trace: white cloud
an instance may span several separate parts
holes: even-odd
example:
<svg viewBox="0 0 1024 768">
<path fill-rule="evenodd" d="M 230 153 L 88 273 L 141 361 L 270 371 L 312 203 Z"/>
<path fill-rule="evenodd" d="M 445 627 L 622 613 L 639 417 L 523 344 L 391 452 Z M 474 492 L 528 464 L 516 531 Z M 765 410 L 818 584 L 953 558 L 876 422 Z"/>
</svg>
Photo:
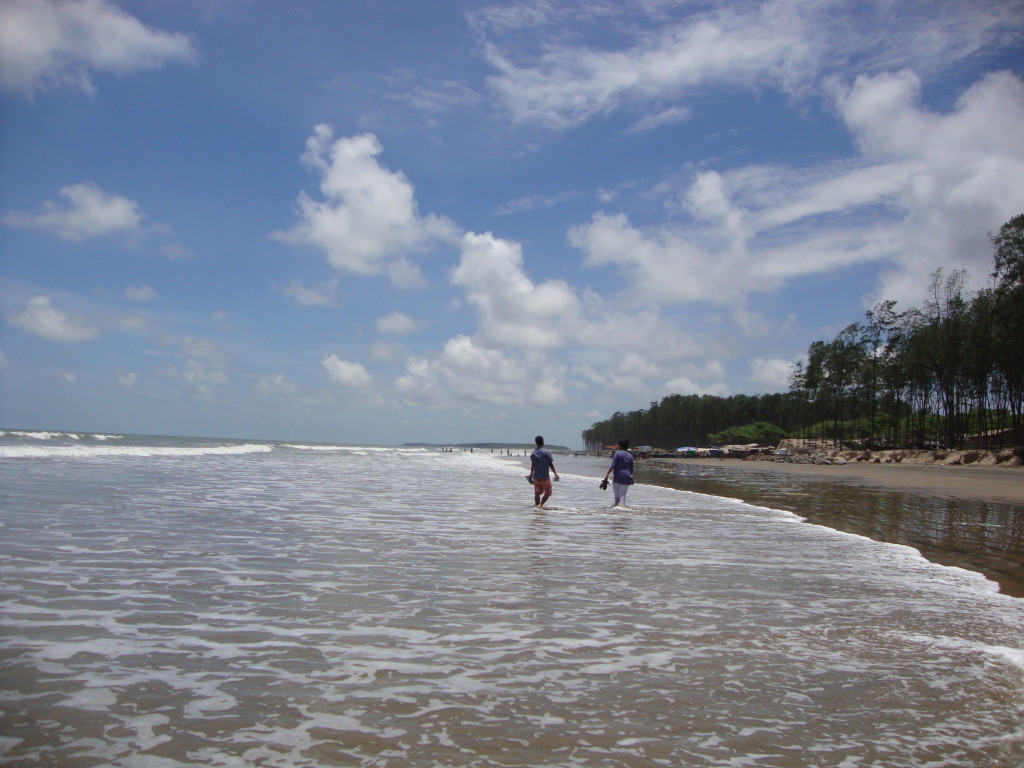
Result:
<svg viewBox="0 0 1024 768">
<path fill-rule="evenodd" d="M 321 362 L 332 383 L 340 386 L 352 388 L 364 388 L 369 386 L 372 381 L 372 377 L 364 366 L 358 363 L 342 360 L 333 353 L 324 357 Z"/>
<path fill-rule="evenodd" d="M 117 372 L 116 377 L 117 383 L 124 388 L 133 388 L 138 380 L 138 374 L 135 372 Z"/>
<path fill-rule="evenodd" d="M 377 331 L 382 334 L 401 335 L 406 335 L 414 331 L 416 328 L 415 324 L 411 318 L 399 312 L 395 312 L 377 319 L 376 325 Z"/>
<path fill-rule="evenodd" d="M 266 396 L 291 396 L 297 393 L 298 387 L 283 374 L 278 374 L 271 376 L 261 376 L 257 381 L 254 388 L 258 394 Z"/>
<path fill-rule="evenodd" d="M 565 401 L 564 385 L 565 369 L 560 363 L 539 352 L 511 353 L 495 349 L 488 349 L 472 338 L 461 335 L 449 340 L 440 355 L 433 361 L 415 357 L 408 361 L 406 374 L 398 379 L 395 386 L 407 403 L 439 407 L 453 407 L 467 402 L 494 405 L 521 405 L 546 406 Z"/>
<path fill-rule="evenodd" d="M 23 309 L 9 316 L 8 320 L 12 325 L 49 340 L 61 343 L 77 343 L 95 339 L 100 335 L 98 327 L 86 317 L 76 312 L 66 312 L 52 306 L 49 298 L 45 296 L 38 296 L 29 300 Z"/>
<path fill-rule="evenodd" d="M 646 132 L 670 125 L 675 125 L 689 120 L 692 115 L 692 110 L 684 107 L 672 107 L 653 114 L 646 115 L 635 121 L 627 130 L 632 133 Z"/>
<path fill-rule="evenodd" d="M 182 335 L 169 335 L 161 338 L 161 343 L 166 346 L 177 347 L 183 355 L 190 357 L 218 361 L 223 361 L 227 359 L 227 354 L 219 344 L 211 339 Z"/>
<path fill-rule="evenodd" d="M 674 394 L 688 395 L 692 394 L 705 395 L 711 395 L 721 397 L 726 397 L 730 395 L 729 389 L 726 383 L 722 382 L 715 382 L 707 385 L 703 385 L 685 376 L 680 376 L 666 383 L 667 390 Z"/>
<path fill-rule="evenodd" d="M 495 45 L 488 47 L 488 62 L 500 72 L 488 81 L 517 122 L 535 122 L 554 128 L 570 127 L 617 108 L 626 100 L 654 100 L 679 97 L 688 88 L 711 82 L 747 86 L 765 83 L 790 83 L 811 68 L 806 64 L 814 55 L 806 43 L 805 27 L 810 21 L 789 3 L 771 2 L 737 11 L 728 7 L 666 27 L 658 34 L 638 35 L 635 44 L 612 51 L 553 43 L 545 47 L 543 54 L 530 56 L 528 65 L 519 66 Z M 661 113 L 679 119 L 684 112 Z"/>
<path fill-rule="evenodd" d="M 408 357 L 409 353 L 407 346 L 399 342 L 388 340 L 375 340 L 369 346 L 368 351 L 373 359 L 386 362 L 390 362 L 402 360 Z"/>
<path fill-rule="evenodd" d="M 188 359 L 181 369 L 181 376 L 189 383 L 196 386 L 210 384 L 222 384 L 227 383 L 228 377 L 222 361 L 208 360 Z"/>
<path fill-rule="evenodd" d="M 463 238 L 461 260 L 451 274 L 451 284 L 464 287 L 467 303 L 478 311 L 479 325 L 475 336 L 462 334 L 449 340 L 438 356 L 409 358 L 406 373 L 395 384 L 404 401 L 434 407 L 451 407 L 469 402 L 491 405 L 548 405 L 565 401 L 567 387 L 587 386 L 587 381 L 634 392 L 649 390 L 653 379 L 655 388 L 701 350 L 692 339 L 660 315 L 656 307 L 609 307 L 600 296 L 590 291 L 578 292 L 559 279 L 534 284 L 525 274 L 523 251 L 518 243 L 486 234 L 467 233 Z"/>
<path fill-rule="evenodd" d="M 1003 0 L 932 0 L 925 14 L 917 3 L 865 2 L 853 4 L 837 0 L 766 0 L 762 2 L 652 3 L 641 1 L 557 9 L 548 3 L 518 3 L 499 13 L 476 13 L 470 17 L 486 40 L 485 57 L 498 73 L 488 78 L 489 86 L 517 122 L 534 123 L 553 128 L 568 128 L 616 110 L 638 111 L 642 116 L 632 124 L 634 132 L 687 118 L 689 108 L 672 102 L 703 94 L 708 87 L 744 89 L 772 87 L 797 96 L 816 90 L 824 75 L 851 70 L 872 74 L 912 65 L 939 72 L 982 50 L 1015 43 L 1024 25 L 1019 9 Z M 515 33 L 530 26 L 530 36 Z M 575 34 L 563 34 L 570 23 Z"/>
<path fill-rule="evenodd" d="M 143 217 L 139 211 L 137 202 L 102 190 L 91 183 L 86 182 L 66 186 L 60 190 L 60 195 L 66 202 L 62 204 L 51 202 L 45 202 L 40 213 L 34 214 L 11 212 L 4 214 L 3 220 L 5 224 L 12 226 L 41 229 L 52 233 L 63 239 L 78 241 L 119 232 L 134 233 L 140 231 Z"/>
<path fill-rule="evenodd" d="M 910 165 L 916 168 L 890 196 L 901 217 L 892 228 L 895 239 L 894 270 L 885 276 L 878 292 L 879 297 L 919 303 L 928 275 L 938 267 L 950 269 L 966 265 L 973 276 L 975 286 L 980 286 L 991 267 L 991 246 L 987 236 L 1020 211 L 1024 197 L 1024 131 L 1007 130 L 1007 126 L 1024 124 L 1024 82 L 1009 72 L 990 73 L 967 90 L 947 114 L 926 111 L 919 103 L 920 81 L 910 72 L 859 79 L 837 99 L 839 108 L 867 161 L 881 169 Z"/>
<path fill-rule="evenodd" d="M 192 393 L 198 399 L 211 402 L 214 398 L 213 385 L 220 385 L 225 384 L 229 381 L 224 361 L 216 359 L 210 360 L 188 359 L 176 373 L 189 385 Z"/>
<path fill-rule="evenodd" d="M 95 72 L 123 73 L 160 66 L 169 61 L 188 61 L 195 55 L 188 36 L 151 29 L 107 0 L 5 0 L 0 5 L 0 88 L 30 96 L 38 90 L 65 85 L 90 93 L 96 90 L 91 76 Z"/>
<path fill-rule="evenodd" d="M 579 193 L 574 191 L 565 191 L 547 195 L 535 194 L 508 201 L 501 205 L 495 213 L 499 216 L 527 213 L 539 209 L 548 209 L 556 207 L 566 202 L 579 197 Z"/>
<path fill-rule="evenodd" d="M 320 189 L 324 199 L 319 201 L 302 192 L 297 204 L 300 221 L 290 230 L 274 232 L 275 237 L 290 244 L 316 247 L 324 252 L 335 269 L 362 275 L 388 274 L 397 287 L 415 286 L 423 282 L 418 267 L 408 260 L 408 254 L 426 247 L 437 241 L 454 239 L 456 231 L 453 224 L 446 219 L 432 215 L 423 217 L 418 213 L 413 187 L 403 173 L 389 171 L 377 161 L 383 148 L 375 135 L 367 134 L 334 140 L 332 129 L 320 124 L 308 141 L 303 161 L 321 175 Z"/>
<path fill-rule="evenodd" d="M 536 285 L 524 275 L 522 249 L 518 243 L 497 238 L 489 233 L 479 235 L 471 232 L 463 236 L 461 260 L 451 274 L 451 282 L 466 289 L 466 299 L 480 314 L 480 335 L 488 344 L 539 349 L 548 349 L 562 345 L 576 331 L 581 309 L 580 303 L 572 288 L 562 280 L 553 280 Z"/>
<path fill-rule="evenodd" d="M 118 314 L 109 318 L 111 323 L 115 328 L 129 332 L 144 332 L 150 330 L 152 325 L 148 318 L 141 315 L 133 314 Z"/>
<path fill-rule="evenodd" d="M 750 380 L 762 387 L 762 392 L 784 392 L 789 390 L 789 379 L 793 371 L 793 361 L 771 358 L 762 358 L 758 357 L 750 361 Z"/>
<path fill-rule="evenodd" d="M 696 229 L 686 233 L 677 227 L 663 226 L 640 230 L 633 227 L 624 214 L 597 213 L 589 224 L 573 228 L 570 232 L 570 242 L 586 254 L 584 263 L 590 266 L 610 265 L 620 272 L 635 304 L 704 302 L 728 304 L 737 301 L 749 291 L 770 289 L 774 284 L 749 270 L 744 247 L 728 243 L 732 236 L 728 222 L 718 231 L 724 244 L 708 247 L 695 241 Z"/>
<path fill-rule="evenodd" d="M 861 153 L 859 158 L 804 168 L 758 166 L 696 173 L 676 195 L 692 222 L 635 228 L 623 214 L 598 213 L 590 223 L 572 228 L 569 241 L 585 252 L 587 266 L 607 265 L 619 270 L 634 303 L 720 302 L 740 307 L 750 292 L 774 291 L 792 278 L 878 261 L 891 266 L 868 303 L 893 298 L 906 306 L 919 304 L 929 274 L 940 266 L 948 270 L 966 266 L 979 288 L 991 268 L 990 234 L 1019 212 L 1024 195 L 1024 132 L 1005 130 L 1006 125 L 1024 123 L 1024 82 L 1009 72 L 992 73 L 968 88 L 949 112 L 926 111 L 919 102 L 920 80 L 911 72 L 858 78 L 850 88 L 837 88 L 836 105 Z"/>
<path fill-rule="evenodd" d="M 125 291 L 126 297 L 132 301 L 149 301 L 158 298 L 158 295 L 153 288 L 148 285 L 140 286 L 128 286 Z"/>
<path fill-rule="evenodd" d="M 283 291 L 284 295 L 294 300 L 299 304 L 305 306 L 329 306 L 335 304 L 335 297 L 339 281 L 336 277 L 327 281 L 308 287 L 301 284 L 297 281 L 292 281 Z"/>
</svg>

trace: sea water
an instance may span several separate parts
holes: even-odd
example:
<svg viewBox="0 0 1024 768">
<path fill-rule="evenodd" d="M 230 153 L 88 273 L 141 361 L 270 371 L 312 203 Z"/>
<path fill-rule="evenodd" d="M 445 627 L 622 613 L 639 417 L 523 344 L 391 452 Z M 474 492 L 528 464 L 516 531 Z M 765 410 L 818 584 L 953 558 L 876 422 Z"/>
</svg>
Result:
<svg viewBox="0 0 1024 768">
<path fill-rule="evenodd" d="M 535 511 L 522 459 L 484 452 L 8 432 L 0 441 L 2 607 L 0 761 L 5 766 L 172 768 L 178 766 L 730 766 L 888 768 L 928 766 L 1014 768 L 1024 764 L 1024 600 L 1003 595 L 980 575 L 927 562 L 915 550 L 802 523 L 792 514 L 723 498 L 644 485 L 631 489 L 628 509 L 612 509 L 585 459 L 555 457 L 560 476 L 548 511 Z"/>
</svg>

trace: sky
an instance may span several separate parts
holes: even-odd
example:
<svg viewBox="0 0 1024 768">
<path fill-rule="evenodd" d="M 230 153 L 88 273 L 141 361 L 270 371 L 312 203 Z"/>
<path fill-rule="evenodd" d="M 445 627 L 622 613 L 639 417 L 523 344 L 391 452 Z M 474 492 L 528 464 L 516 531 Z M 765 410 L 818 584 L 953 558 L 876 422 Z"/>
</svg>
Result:
<svg viewBox="0 0 1024 768">
<path fill-rule="evenodd" d="M 581 447 L 581 431 L 619 411 L 637 410 L 672 393 L 728 395 L 780 392 L 812 341 L 830 339 L 881 300 L 896 300 L 898 311 L 921 306 L 934 270 L 967 269 L 971 291 L 990 284 L 993 233 L 1024 208 L 1024 6 L 1023 0 L 501 0 L 445 0 L 0 0 L 0 427 L 380 444 L 533 440 Z"/>
</svg>

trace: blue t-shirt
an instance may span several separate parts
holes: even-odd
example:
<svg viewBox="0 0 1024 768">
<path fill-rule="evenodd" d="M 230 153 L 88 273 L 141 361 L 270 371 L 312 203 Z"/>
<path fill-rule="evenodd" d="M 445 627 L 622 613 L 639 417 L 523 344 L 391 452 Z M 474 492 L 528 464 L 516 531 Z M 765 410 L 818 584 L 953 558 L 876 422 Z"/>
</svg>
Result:
<svg viewBox="0 0 1024 768">
<path fill-rule="evenodd" d="M 620 484 L 634 484 L 633 474 L 632 476 L 634 459 L 630 452 L 623 450 L 618 450 L 613 456 L 611 468 L 613 472 L 613 482 Z"/>
<path fill-rule="evenodd" d="M 543 447 L 538 447 L 531 455 L 531 473 L 535 479 L 546 480 L 550 478 L 549 469 L 553 464 L 553 457 L 550 451 Z"/>
</svg>

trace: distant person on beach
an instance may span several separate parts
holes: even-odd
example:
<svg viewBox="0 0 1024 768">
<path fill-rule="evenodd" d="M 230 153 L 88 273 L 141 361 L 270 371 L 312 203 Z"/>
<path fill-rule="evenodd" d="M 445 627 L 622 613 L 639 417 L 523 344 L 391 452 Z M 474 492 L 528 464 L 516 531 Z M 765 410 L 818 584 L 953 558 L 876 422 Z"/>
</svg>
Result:
<svg viewBox="0 0 1024 768">
<path fill-rule="evenodd" d="M 629 452 L 629 441 L 624 439 L 619 441 L 618 448 L 612 456 L 612 462 L 604 479 L 604 487 L 606 487 L 608 476 L 612 474 L 615 506 L 625 506 L 625 498 L 630 485 L 634 484 L 633 473 L 634 456 Z"/>
<path fill-rule="evenodd" d="M 534 488 L 535 508 L 542 509 L 552 493 L 551 474 L 557 482 L 559 477 L 555 469 L 551 452 L 544 447 L 544 438 L 538 435 L 535 439 L 536 448 L 531 455 L 531 470 L 529 479 Z"/>
</svg>

